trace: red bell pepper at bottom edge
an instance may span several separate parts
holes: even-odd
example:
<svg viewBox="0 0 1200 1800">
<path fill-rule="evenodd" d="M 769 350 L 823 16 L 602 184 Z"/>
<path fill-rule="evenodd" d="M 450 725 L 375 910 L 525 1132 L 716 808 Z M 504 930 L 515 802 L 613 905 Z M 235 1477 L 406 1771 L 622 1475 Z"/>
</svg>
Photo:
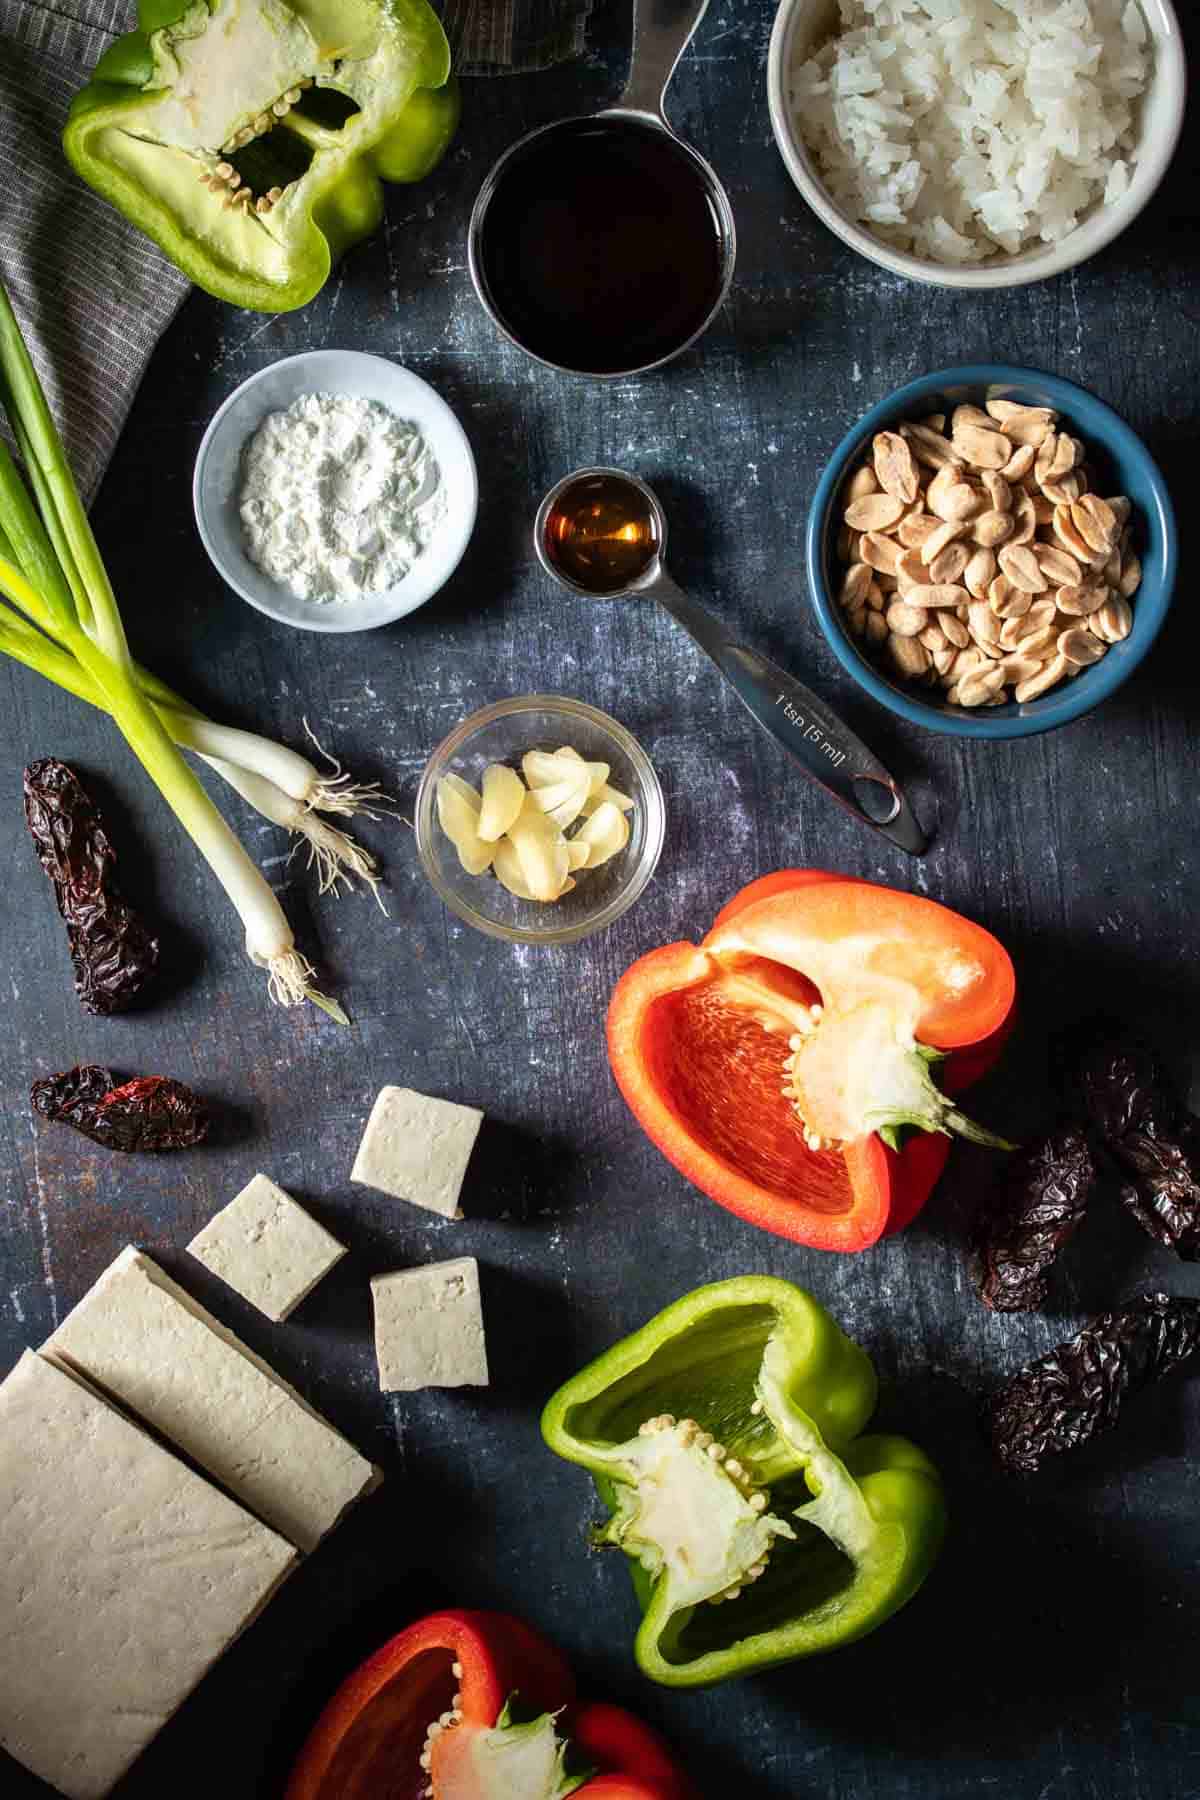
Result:
<svg viewBox="0 0 1200 1800">
<path fill-rule="evenodd" d="M 771 914 L 770 905 L 836 883 L 853 899 L 862 888 L 960 928 L 987 951 L 995 1003 L 979 1036 L 952 1036 L 939 1078 L 946 1093 L 954 1096 L 991 1071 L 1014 1027 L 1014 984 L 1011 963 L 996 940 L 942 906 L 852 877 L 816 869 L 785 869 L 752 881 L 722 907 L 700 947 L 679 943 L 646 954 L 628 970 L 615 989 L 608 1016 L 609 1063 L 624 1098 L 647 1134 L 684 1175 L 717 1202 L 759 1227 L 817 1248 L 854 1252 L 904 1228 L 918 1215 L 941 1175 L 952 1145 L 945 1134 L 917 1131 L 895 1151 L 874 1134 L 836 1150 L 810 1151 L 781 1103 L 778 1053 L 748 1013 L 737 1023 L 733 1006 L 718 1014 L 697 1007 L 685 1032 L 655 1020 L 659 1005 L 704 984 L 698 971 L 705 954 L 726 941 L 748 911 L 755 920 Z M 819 992 L 798 968 L 772 963 L 767 977 L 789 1001 L 810 1004 Z M 760 976 L 766 962 L 754 957 Z"/>
<path fill-rule="evenodd" d="M 590 1800 L 697 1800 L 696 1790 L 675 1766 L 663 1741 L 639 1719 L 615 1706 L 575 1703 L 575 1683 L 561 1654 L 517 1618 L 499 1613 L 454 1610 L 431 1615 L 391 1639 L 344 1682 L 325 1708 L 302 1749 L 286 1788 L 284 1800 L 375 1800 L 382 1790 L 393 1800 L 490 1800 L 472 1751 L 505 1745 L 505 1736 L 540 1729 L 544 1738 L 552 1718 L 555 1739 L 590 1775 L 565 1779 L 545 1790 L 547 1800 L 568 1792 Z M 507 1707 L 515 1697 L 530 1726 L 504 1724 Z"/>
<path fill-rule="evenodd" d="M 567 1712 L 567 1734 L 583 1762 L 599 1772 L 576 1791 L 586 1800 L 699 1800 L 695 1789 L 674 1765 L 664 1743 L 655 1732 L 634 1715 L 616 1706 L 593 1702 Z"/>
</svg>

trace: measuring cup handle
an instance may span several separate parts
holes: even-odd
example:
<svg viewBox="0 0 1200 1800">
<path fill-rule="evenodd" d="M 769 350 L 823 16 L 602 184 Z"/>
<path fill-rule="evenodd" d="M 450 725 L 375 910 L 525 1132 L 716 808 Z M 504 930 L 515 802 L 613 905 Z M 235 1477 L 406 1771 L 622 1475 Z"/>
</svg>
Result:
<svg viewBox="0 0 1200 1800">
<path fill-rule="evenodd" d="M 628 81 L 619 103 L 622 108 L 649 114 L 665 124 L 664 95 L 679 59 L 707 10 L 708 0 L 634 0 L 632 54 Z"/>
<path fill-rule="evenodd" d="M 814 693 L 760 653 L 729 638 L 717 621 L 663 575 L 649 590 L 708 655 L 761 726 L 799 763 L 804 773 L 851 813 L 909 854 L 919 855 L 928 847 L 926 837 L 897 782 L 878 759 Z"/>
</svg>

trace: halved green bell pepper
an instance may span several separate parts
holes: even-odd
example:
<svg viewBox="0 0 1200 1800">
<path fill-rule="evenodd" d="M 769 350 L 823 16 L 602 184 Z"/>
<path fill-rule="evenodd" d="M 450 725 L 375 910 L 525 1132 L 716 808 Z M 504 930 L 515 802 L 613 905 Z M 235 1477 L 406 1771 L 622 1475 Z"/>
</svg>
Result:
<svg viewBox="0 0 1200 1800">
<path fill-rule="evenodd" d="M 80 176 L 157 243 L 195 283 L 220 298 L 257 310 L 282 311 L 302 306 L 320 290 L 338 254 L 376 229 L 383 215 L 382 181 L 412 182 L 426 175 L 444 154 L 458 122 L 459 99 L 445 34 L 426 0 L 161 0 L 139 0 L 138 29 L 112 44 L 73 103 L 63 137 L 66 154 Z"/>
<path fill-rule="evenodd" d="M 875 1408 L 877 1383 L 871 1361 L 808 1293 L 780 1279 L 747 1276 L 705 1286 L 678 1301 L 567 1382 L 546 1405 L 541 1426 L 550 1449 L 590 1470 L 611 1515 L 594 1540 L 626 1551 L 644 1613 L 634 1649 L 639 1667 L 652 1679 L 671 1686 L 699 1686 L 847 1644 L 876 1628 L 911 1598 L 935 1561 L 945 1529 L 945 1505 L 937 1472 L 919 1449 L 901 1437 L 861 1434 Z"/>
</svg>

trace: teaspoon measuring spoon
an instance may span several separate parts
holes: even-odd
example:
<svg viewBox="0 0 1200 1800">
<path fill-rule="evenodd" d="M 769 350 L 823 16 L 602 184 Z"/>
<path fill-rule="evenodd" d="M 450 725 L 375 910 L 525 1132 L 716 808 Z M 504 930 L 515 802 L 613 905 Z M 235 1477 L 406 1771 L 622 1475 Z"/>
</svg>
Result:
<svg viewBox="0 0 1200 1800">
<path fill-rule="evenodd" d="M 895 845 L 912 855 L 923 854 L 928 842 L 899 785 L 883 765 L 818 696 L 760 653 L 733 640 L 713 616 L 683 593 L 668 574 L 663 561 L 667 535 L 666 516 L 654 491 L 637 477 L 616 469 L 588 468 L 570 474 L 549 491 L 538 510 L 534 530 L 535 551 L 544 570 L 569 591 L 593 599 L 648 598 L 663 606 L 718 668 L 759 724 L 833 800 Z"/>
</svg>

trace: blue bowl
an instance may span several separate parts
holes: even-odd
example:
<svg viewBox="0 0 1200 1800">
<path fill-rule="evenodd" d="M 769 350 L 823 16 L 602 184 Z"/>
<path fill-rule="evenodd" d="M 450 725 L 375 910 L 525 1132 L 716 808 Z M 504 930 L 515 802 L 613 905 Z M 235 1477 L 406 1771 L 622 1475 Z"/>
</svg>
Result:
<svg viewBox="0 0 1200 1800">
<path fill-rule="evenodd" d="M 1007 739 L 1040 733 L 1066 724 L 1097 707 L 1128 679 L 1148 652 L 1163 623 L 1173 593 L 1178 563 L 1177 523 L 1164 477 L 1142 442 L 1110 406 L 1071 382 L 1031 369 L 981 363 L 939 371 L 904 385 L 871 409 L 842 440 L 821 477 L 807 520 L 806 551 L 809 592 L 824 634 L 842 666 L 874 699 L 909 722 L 943 733 L 971 738 Z M 847 631 L 836 598 L 836 539 L 840 521 L 838 502 L 846 478 L 874 434 L 901 421 L 995 397 L 1058 410 L 1074 435 L 1096 448 L 1114 484 L 1109 491 L 1127 494 L 1134 507 L 1135 545 L 1142 562 L 1144 579 L 1132 603 L 1133 625 L 1130 635 L 1084 672 L 1034 701 L 975 711 L 917 697 L 918 690 L 894 680 L 867 658 Z"/>
</svg>

